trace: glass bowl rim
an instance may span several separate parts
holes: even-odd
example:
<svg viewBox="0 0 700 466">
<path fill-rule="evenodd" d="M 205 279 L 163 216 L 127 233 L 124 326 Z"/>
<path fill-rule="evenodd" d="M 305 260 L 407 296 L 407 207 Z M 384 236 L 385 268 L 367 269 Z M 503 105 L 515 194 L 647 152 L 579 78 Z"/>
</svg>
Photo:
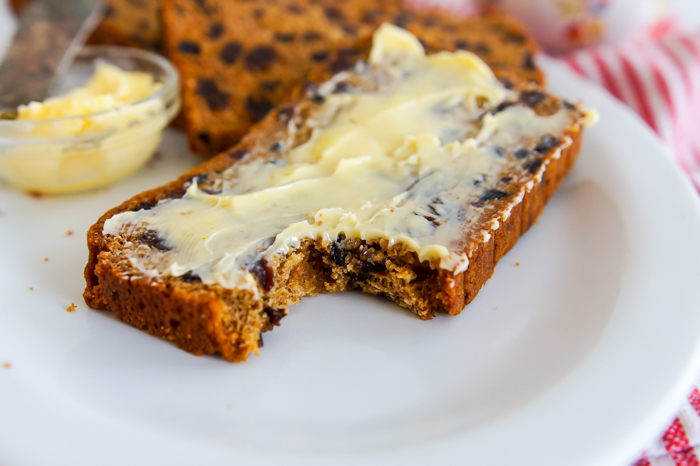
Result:
<svg viewBox="0 0 700 466">
<path fill-rule="evenodd" d="M 32 120 L 0 119 L 0 127 L 6 127 L 24 125 L 29 123 L 42 124 L 49 124 L 67 121 L 77 121 L 81 119 L 107 116 L 125 108 L 134 107 L 152 101 L 163 101 L 167 104 L 168 100 L 176 100 L 177 96 L 173 99 L 168 98 L 169 94 L 178 92 L 179 76 L 172 63 L 167 59 L 156 53 L 131 47 L 104 45 L 84 46 L 77 55 L 76 60 L 84 55 L 93 55 L 95 59 L 115 57 L 116 58 L 139 58 L 155 64 L 164 71 L 165 78 L 160 87 L 154 92 L 139 100 L 122 105 L 118 107 L 97 112 L 50 119 Z"/>
</svg>

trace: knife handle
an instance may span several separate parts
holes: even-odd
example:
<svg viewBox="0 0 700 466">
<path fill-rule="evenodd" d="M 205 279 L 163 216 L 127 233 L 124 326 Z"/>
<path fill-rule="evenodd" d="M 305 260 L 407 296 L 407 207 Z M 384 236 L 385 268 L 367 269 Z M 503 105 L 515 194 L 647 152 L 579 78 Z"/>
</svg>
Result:
<svg viewBox="0 0 700 466">
<path fill-rule="evenodd" d="M 34 101 L 42 101 L 49 96 L 57 79 L 66 72 L 80 48 L 102 18 L 103 10 L 101 0 L 35 0 L 23 11 L 19 21 L 19 27 L 0 67 L 0 109 L 11 108 Z"/>
</svg>

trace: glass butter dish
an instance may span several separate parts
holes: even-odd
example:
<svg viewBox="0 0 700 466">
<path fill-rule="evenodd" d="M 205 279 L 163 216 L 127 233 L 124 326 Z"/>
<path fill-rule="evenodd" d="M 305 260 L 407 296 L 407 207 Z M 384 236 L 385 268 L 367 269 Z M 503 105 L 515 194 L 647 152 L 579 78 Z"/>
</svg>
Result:
<svg viewBox="0 0 700 466">
<path fill-rule="evenodd" d="M 5 112 L 0 122 L 0 177 L 21 189 L 45 194 L 75 192 L 108 185 L 132 174 L 148 161 L 159 145 L 164 128 L 168 126 L 180 109 L 179 82 L 177 72 L 165 58 L 150 52 L 122 47 L 84 47 L 79 54 L 52 97 L 41 103 L 35 102 L 20 107 L 14 112 Z"/>
</svg>

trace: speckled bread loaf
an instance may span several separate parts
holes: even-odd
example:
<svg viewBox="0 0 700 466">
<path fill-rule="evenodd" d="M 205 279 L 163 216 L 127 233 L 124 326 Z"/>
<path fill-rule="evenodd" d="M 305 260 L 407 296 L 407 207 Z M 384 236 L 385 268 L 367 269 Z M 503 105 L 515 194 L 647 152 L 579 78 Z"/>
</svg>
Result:
<svg viewBox="0 0 700 466">
<path fill-rule="evenodd" d="M 457 48 L 474 51 L 494 68 L 509 72 L 516 76 L 542 83 L 542 74 L 533 61 L 537 46 L 517 21 L 503 16 L 492 16 L 464 19 L 439 11 L 413 11 L 397 0 L 349 0 L 342 2 L 331 0 L 301 0 L 279 3 L 260 0 L 209 0 L 202 2 L 187 0 L 164 0 L 165 49 L 181 73 L 183 88 L 183 106 L 184 124 L 193 152 L 201 154 L 216 154 L 232 146 L 273 107 L 285 101 L 290 90 L 298 85 L 308 71 L 338 50 L 343 50 L 349 58 L 353 59 L 355 41 L 371 34 L 380 22 L 388 21 L 403 27 L 440 49 L 451 50 Z"/>
<path fill-rule="evenodd" d="M 176 343 L 180 348 L 198 355 L 220 353 L 225 359 L 238 362 L 262 348 L 262 332 L 272 330 L 287 313 L 286 308 L 305 296 L 356 288 L 391 299 L 425 320 L 439 312 L 456 315 L 473 299 L 491 275 L 497 262 L 533 224 L 576 160 L 580 147 L 584 114 L 574 105 L 543 93 L 534 84 L 500 75 L 504 90 L 515 86 L 509 99 L 496 105 L 476 95 L 476 116 L 465 123 L 465 134 L 478 134 L 487 120 L 522 112 L 546 119 L 556 114 L 571 122 L 559 133 L 528 137 L 501 147 L 485 141 L 484 148 L 506 168 L 494 176 L 469 178 L 470 195 L 456 202 L 472 220 L 461 227 L 457 248 L 469 266 L 447 271 L 434 260 L 423 260 L 406 245 L 385 240 L 364 240 L 339 234 L 329 238 L 305 238 L 285 254 L 249 260 L 246 271 L 250 287 L 246 289 L 229 288 L 217 283 L 205 284 L 201 276 L 191 271 L 176 276 L 139 268 L 146 263 L 158 264 L 184 253 L 163 238 L 156 227 L 125 223 L 117 232 L 105 233 L 106 223 L 130 215 L 154 215 L 175 203 L 186 201 L 193 191 L 205 197 L 222 195 L 246 177 L 247 168 L 285 166 L 291 153 L 311 139 L 329 99 L 382 91 L 382 80 L 362 61 L 355 65 L 341 52 L 331 56 L 330 66 L 316 69 L 310 76 L 317 84 L 308 84 L 296 92 L 297 99 L 272 110 L 238 145 L 165 185 L 136 196 L 103 215 L 88 232 L 89 261 L 84 272 L 87 284 L 84 296 L 88 306 L 112 310 L 116 317 L 138 328 Z M 437 196 L 418 220 L 432 222 L 436 229 L 441 228 L 444 197 Z M 358 59 L 367 59 L 367 43 L 359 48 Z M 410 194 L 422 177 L 407 185 L 404 195 Z M 452 111 L 448 107 L 436 110 L 439 115 Z M 333 75 L 348 66 L 350 70 Z"/>
<path fill-rule="evenodd" d="M 162 40 L 162 31 L 160 13 L 161 0 L 105 0 L 105 17 L 89 39 L 90 44 L 100 44 L 119 45 L 144 48 L 157 51 L 161 50 Z M 11 4 L 18 13 L 33 0 L 11 0 Z"/>
</svg>

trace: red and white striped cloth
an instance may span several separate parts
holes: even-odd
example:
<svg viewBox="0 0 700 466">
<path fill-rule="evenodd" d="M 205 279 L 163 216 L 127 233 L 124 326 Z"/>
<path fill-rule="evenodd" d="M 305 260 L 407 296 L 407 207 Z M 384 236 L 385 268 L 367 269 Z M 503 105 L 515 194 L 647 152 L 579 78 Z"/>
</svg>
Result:
<svg viewBox="0 0 700 466">
<path fill-rule="evenodd" d="M 677 162 L 689 176 L 700 192 L 700 31 L 690 34 L 677 32 L 671 26 L 655 36 L 617 45 L 605 45 L 578 51 L 562 58 L 573 70 L 605 87 L 612 95 L 636 111 L 671 149 Z M 666 431 L 660 434 L 658 440 L 647 448 L 633 466 L 700 466 L 700 381 L 696 381 L 688 400 L 681 406 L 678 414 Z"/>
<path fill-rule="evenodd" d="M 573 53 L 563 58 L 575 71 L 597 82 L 604 87 L 615 97 L 635 110 L 671 148 L 676 160 L 700 191 L 700 31 L 693 34 L 686 34 L 669 31 L 659 37 L 638 40 L 618 45 L 605 45 Z"/>
<path fill-rule="evenodd" d="M 696 385 L 688 399 L 681 407 L 678 415 L 673 421 L 668 429 L 661 435 L 657 442 L 647 448 L 642 454 L 640 459 L 631 466 L 700 466 L 700 450 L 698 446 L 700 442 L 700 392 Z"/>
</svg>

